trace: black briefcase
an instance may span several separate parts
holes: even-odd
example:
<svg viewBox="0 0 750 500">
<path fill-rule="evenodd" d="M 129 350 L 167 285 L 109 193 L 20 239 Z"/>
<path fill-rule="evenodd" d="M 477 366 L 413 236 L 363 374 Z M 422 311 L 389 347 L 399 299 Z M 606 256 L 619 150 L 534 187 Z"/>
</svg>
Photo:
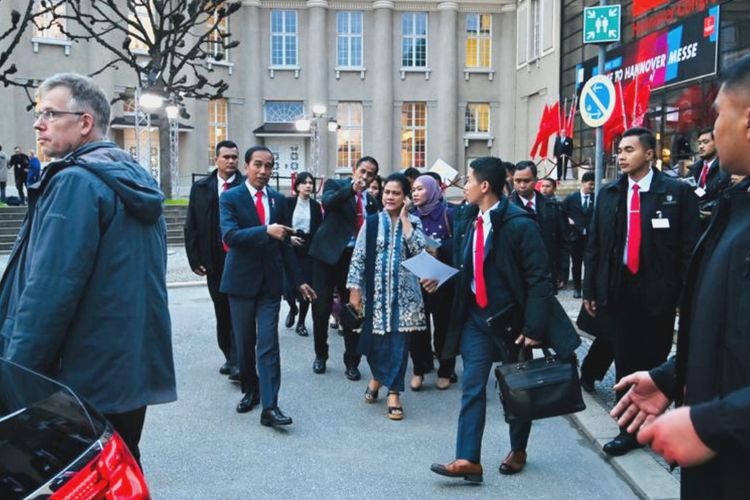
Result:
<svg viewBox="0 0 750 500">
<path fill-rule="evenodd" d="M 585 409 L 581 391 L 575 354 L 564 361 L 545 348 L 544 357 L 526 360 L 523 359 L 523 350 L 520 351 L 518 361 L 497 366 L 495 372 L 500 391 L 500 398 L 503 406 L 506 422 L 535 420 L 574 413 Z"/>
</svg>

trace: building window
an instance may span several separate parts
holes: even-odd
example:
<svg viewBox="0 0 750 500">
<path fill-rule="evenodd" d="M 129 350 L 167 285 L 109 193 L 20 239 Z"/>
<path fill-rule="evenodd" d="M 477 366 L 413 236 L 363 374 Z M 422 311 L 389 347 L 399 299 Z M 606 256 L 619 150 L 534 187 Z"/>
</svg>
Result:
<svg viewBox="0 0 750 500">
<path fill-rule="evenodd" d="M 139 52 L 147 52 L 149 48 L 154 42 L 154 32 L 152 23 L 149 14 L 149 10 L 154 9 L 152 4 L 149 8 L 145 2 L 153 0 L 135 0 L 135 5 L 130 15 L 129 32 L 130 41 L 129 50 Z"/>
<path fill-rule="evenodd" d="M 339 103 L 337 107 L 337 121 L 340 127 L 337 132 L 337 168 L 348 169 L 353 168 L 356 162 L 362 155 L 362 117 L 363 109 L 361 103 L 353 102 L 347 103 Z"/>
<path fill-rule="evenodd" d="M 407 68 L 425 68 L 427 65 L 427 45 L 428 23 L 427 13 L 421 12 L 407 12 L 402 14 L 402 67 Z"/>
<path fill-rule="evenodd" d="M 55 19 L 54 15 L 64 16 L 66 12 L 65 2 L 60 0 L 53 6 L 49 5 L 54 2 L 46 2 L 43 6 L 40 0 L 36 0 L 35 9 L 37 13 L 34 19 L 34 32 L 33 37 L 38 38 L 58 40 L 66 40 L 67 38 L 63 32 L 65 19 Z"/>
<path fill-rule="evenodd" d="M 298 101 L 266 101 L 264 105 L 264 121 L 268 123 L 294 123 L 295 121 L 304 117 L 304 106 L 302 102 Z"/>
<path fill-rule="evenodd" d="M 337 13 L 337 67 L 361 67 L 363 58 L 362 50 L 363 14 L 359 11 L 344 11 Z"/>
<path fill-rule="evenodd" d="M 471 103 L 466 105 L 465 116 L 465 133 L 467 134 L 488 135 L 490 131 L 490 107 L 488 103 Z"/>
<path fill-rule="evenodd" d="M 491 54 L 492 36 L 491 32 L 492 16 L 489 14 L 466 14 L 466 32 L 467 36 L 466 47 L 466 68 L 474 68 L 489 69 L 491 66 Z"/>
<path fill-rule="evenodd" d="M 271 64 L 275 67 L 290 67 L 297 66 L 297 11 L 273 10 L 271 13 Z"/>
<path fill-rule="evenodd" d="M 530 0 L 530 5 L 531 9 L 530 16 L 530 24 L 529 55 L 530 60 L 538 59 L 541 54 L 541 44 L 542 34 L 541 25 L 542 21 L 541 14 L 541 0 Z"/>
<path fill-rule="evenodd" d="M 228 17 L 224 17 L 220 20 L 218 20 L 218 15 L 214 14 L 206 23 L 207 31 L 211 30 L 216 26 L 215 30 L 210 32 L 208 36 L 207 50 L 209 57 L 215 61 L 228 61 L 228 55 L 224 45 L 224 35 L 229 33 Z"/>
<path fill-rule="evenodd" d="M 150 160 L 149 165 L 140 165 L 150 171 L 154 176 L 158 176 L 159 162 L 159 133 L 158 128 L 154 127 L 150 133 L 150 141 L 151 149 L 149 157 Z M 130 155 L 137 161 L 138 161 L 136 154 L 137 150 L 138 138 L 136 135 L 135 128 L 128 128 L 123 130 L 123 149 L 129 152 Z"/>
<path fill-rule="evenodd" d="M 208 124 L 209 139 L 208 152 L 209 164 L 213 163 L 215 155 L 215 146 L 220 142 L 228 139 L 228 108 L 227 99 L 222 98 L 209 101 Z"/>
<path fill-rule="evenodd" d="M 402 107 L 401 130 L 401 164 L 402 168 L 414 167 L 421 168 L 425 167 L 426 141 L 426 130 L 427 120 L 425 103 L 404 103 Z"/>
</svg>

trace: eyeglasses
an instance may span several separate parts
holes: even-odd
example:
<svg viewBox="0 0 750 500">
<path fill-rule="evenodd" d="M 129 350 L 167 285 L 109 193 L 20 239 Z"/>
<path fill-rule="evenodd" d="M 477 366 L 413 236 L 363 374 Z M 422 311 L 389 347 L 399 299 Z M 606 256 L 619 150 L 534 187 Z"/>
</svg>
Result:
<svg viewBox="0 0 750 500">
<path fill-rule="evenodd" d="M 84 112 L 61 111 L 57 110 L 45 110 L 41 111 L 35 111 L 33 114 L 35 121 L 40 120 L 44 122 L 53 122 L 63 115 L 70 115 L 81 116 L 85 114 Z"/>
</svg>

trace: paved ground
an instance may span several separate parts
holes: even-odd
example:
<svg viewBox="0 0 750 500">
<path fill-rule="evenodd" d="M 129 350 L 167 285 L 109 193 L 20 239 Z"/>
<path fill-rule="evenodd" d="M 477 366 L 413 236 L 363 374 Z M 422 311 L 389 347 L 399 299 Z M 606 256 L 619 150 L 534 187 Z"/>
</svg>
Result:
<svg viewBox="0 0 750 500">
<path fill-rule="evenodd" d="M 149 409 L 143 440 L 143 462 L 154 498 L 296 499 L 401 498 L 405 499 L 474 498 L 600 499 L 605 490 L 609 499 L 635 498 L 635 494 L 564 417 L 535 423 L 529 447 L 530 463 L 522 475 L 513 477 L 500 476 L 496 467 L 508 449 L 507 429 L 493 387 L 488 389 L 491 402 L 484 442 L 485 483 L 481 487 L 436 476 L 428 470 L 430 462 L 452 460 L 460 392 L 456 386 L 442 393 L 430 387 L 419 393 L 409 392 L 402 397 L 407 418 L 399 423 L 387 420 L 384 402 L 369 406 L 362 402 L 365 380 L 355 383 L 345 380 L 340 360 L 343 341 L 334 333 L 329 371 L 322 376 L 312 374 L 312 339 L 298 337 L 291 331 L 281 328 L 282 380 L 280 404 L 296 421 L 288 430 L 275 430 L 259 426 L 259 410 L 241 416 L 233 410 L 240 397 L 238 388 L 217 373 L 221 360 L 215 343 L 210 299 L 204 287 L 170 288 L 170 305 L 173 321 L 175 359 L 178 378 L 179 402 Z M 369 374 L 363 361 L 363 376 Z M 434 385 L 434 374 L 426 382 Z"/>
</svg>

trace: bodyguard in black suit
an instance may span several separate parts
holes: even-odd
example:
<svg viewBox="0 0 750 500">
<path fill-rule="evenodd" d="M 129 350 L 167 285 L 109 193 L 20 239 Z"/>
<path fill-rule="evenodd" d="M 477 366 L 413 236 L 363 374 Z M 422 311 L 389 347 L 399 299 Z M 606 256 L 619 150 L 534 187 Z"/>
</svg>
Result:
<svg viewBox="0 0 750 500">
<path fill-rule="evenodd" d="M 553 282 L 554 290 L 561 288 L 567 280 L 569 265 L 569 251 L 567 239 L 567 222 L 559 202 L 543 196 L 535 190 L 537 179 L 537 167 L 532 161 L 522 161 L 517 164 L 513 177 L 515 191 L 510 195 L 511 202 L 524 209 L 535 219 L 541 229 L 544 245 L 548 253 Z"/>
<path fill-rule="evenodd" d="M 237 378 L 236 354 L 233 349 L 230 309 L 227 296 L 219 291 L 226 253 L 221 237 L 219 214 L 219 197 L 230 188 L 242 184 L 244 178 L 238 171 L 239 149 L 233 141 L 221 141 L 216 145 L 215 170 L 209 175 L 194 183 L 190 193 L 188 210 L 184 230 L 186 254 L 191 268 L 196 275 L 206 276 L 209 293 L 214 306 L 218 344 L 225 357 L 225 362 L 219 372 L 227 376 L 234 370 Z"/>
<path fill-rule="evenodd" d="M 595 177 L 593 172 L 586 172 L 582 177 L 580 190 L 568 195 L 562 203 L 563 213 L 567 220 L 569 229 L 568 234 L 572 265 L 572 276 L 574 287 L 574 298 L 581 298 L 582 280 L 582 266 L 585 248 L 587 243 L 590 224 L 594 209 L 595 195 L 594 191 Z"/>
<path fill-rule="evenodd" d="M 319 298 L 313 305 L 314 342 L 316 358 L 313 365 L 313 371 L 318 374 L 325 373 L 328 356 L 328 320 L 331 314 L 333 290 L 336 288 L 343 304 L 348 303 L 349 292 L 345 286 L 357 233 L 367 215 L 377 212 L 380 207 L 377 201 L 367 192 L 367 188 L 378 173 L 378 163 L 373 157 L 362 157 L 354 166 L 352 179 L 337 180 L 331 179 L 325 182 L 322 199 L 325 217 L 312 242 L 309 253 L 314 259 L 314 287 Z M 356 381 L 361 377 L 358 367 L 360 359 L 357 349 L 358 338 L 354 332 L 345 328 L 344 333 L 345 348 L 344 359 L 346 370 L 345 374 L 348 379 Z"/>
<path fill-rule="evenodd" d="M 571 138 L 567 136 L 565 129 L 563 129 L 558 137 L 556 137 L 553 148 L 553 153 L 556 159 L 557 171 L 557 180 L 564 180 L 567 175 L 567 171 L 573 152 L 573 143 Z"/>
<path fill-rule="evenodd" d="M 699 199 L 699 208 L 701 212 L 702 229 L 707 228 L 711 211 L 716 206 L 723 191 L 731 186 L 731 175 L 721 168 L 715 145 L 713 128 L 707 128 L 699 132 L 698 141 L 698 152 L 701 159 L 687 169 L 695 184 L 695 192 Z"/>
<path fill-rule="evenodd" d="M 486 385 L 494 361 L 516 362 L 520 350 L 544 343 L 564 358 L 571 356 L 580 342 L 575 330 L 553 294 L 548 257 L 539 228 L 530 214 L 501 195 L 505 185 L 505 170 L 498 158 L 486 157 L 472 161 L 464 191 L 468 204 L 456 220 L 454 234 L 455 266 L 461 270 L 455 277 L 456 292 L 451 313 L 451 321 L 442 356 L 445 360 L 460 353 L 463 359 L 462 398 L 458 426 L 455 461 L 445 464 L 433 464 L 431 470 L 440 475 L 463 478 L 475 482 L 482 482 L 481 446 L 486 414 Z M 519 473 L 526 464 L 526 448 L 532 422 L 514 422 L 510 427 L 511 450 L 499 468 L 501 474 Z M 423 285 L 428 292 L 434 292 L 436 282 L 424 280 Z"/>
<path fill-rule="evenodd" d="M 624 175 L 602 189 L 598 196 L 585 257 L 586 269 L 583 293 L 585 310 L 610 328 L 618 380 L 636 371 L 652 369 L 665 361 L 672 345 L 676 307 L 685 277 L 688 261 L 699 234 L 697 199 L 689 185 L 673 179 L 651 167 L 657 142 L 650 130 L 634 128 L 625 132 L 618 148 L 618 161 Z M 604 446 L 604 451 L 612 455 L 621 455 L 638 446 L 634 436 L 623 429 L 618 437 Z"/>
<path fill-rule="evenodd" d="M 267 187 L 274 165 L 273 153 L 265 147 L 255 146 L 245 153 L 246 182 L 228 191 L 220 199 L 221 221 L 223 240 L 229 248 L 220 290 L 229 296 L 242 388 L 245 395 L 237 407 L 238 412 L 243 413 L 251 410 L 258 402 L 262 402 L 261 424 L 271 426 L 292 424 L 292 420 L 278 408 L 278 393 L 280 385 L 280 365 L 278 335 L 278 326 L 280 303 L 284 285 L 284 272 L 289 273 L 305 299 L 313 300 L 316 293 L 304 282 L 289 239 L 292 230 L 288 225 L 289 218 L 285 196 Z M 257 354 L 257 375 L 252 370 Z"/>
</svg>

